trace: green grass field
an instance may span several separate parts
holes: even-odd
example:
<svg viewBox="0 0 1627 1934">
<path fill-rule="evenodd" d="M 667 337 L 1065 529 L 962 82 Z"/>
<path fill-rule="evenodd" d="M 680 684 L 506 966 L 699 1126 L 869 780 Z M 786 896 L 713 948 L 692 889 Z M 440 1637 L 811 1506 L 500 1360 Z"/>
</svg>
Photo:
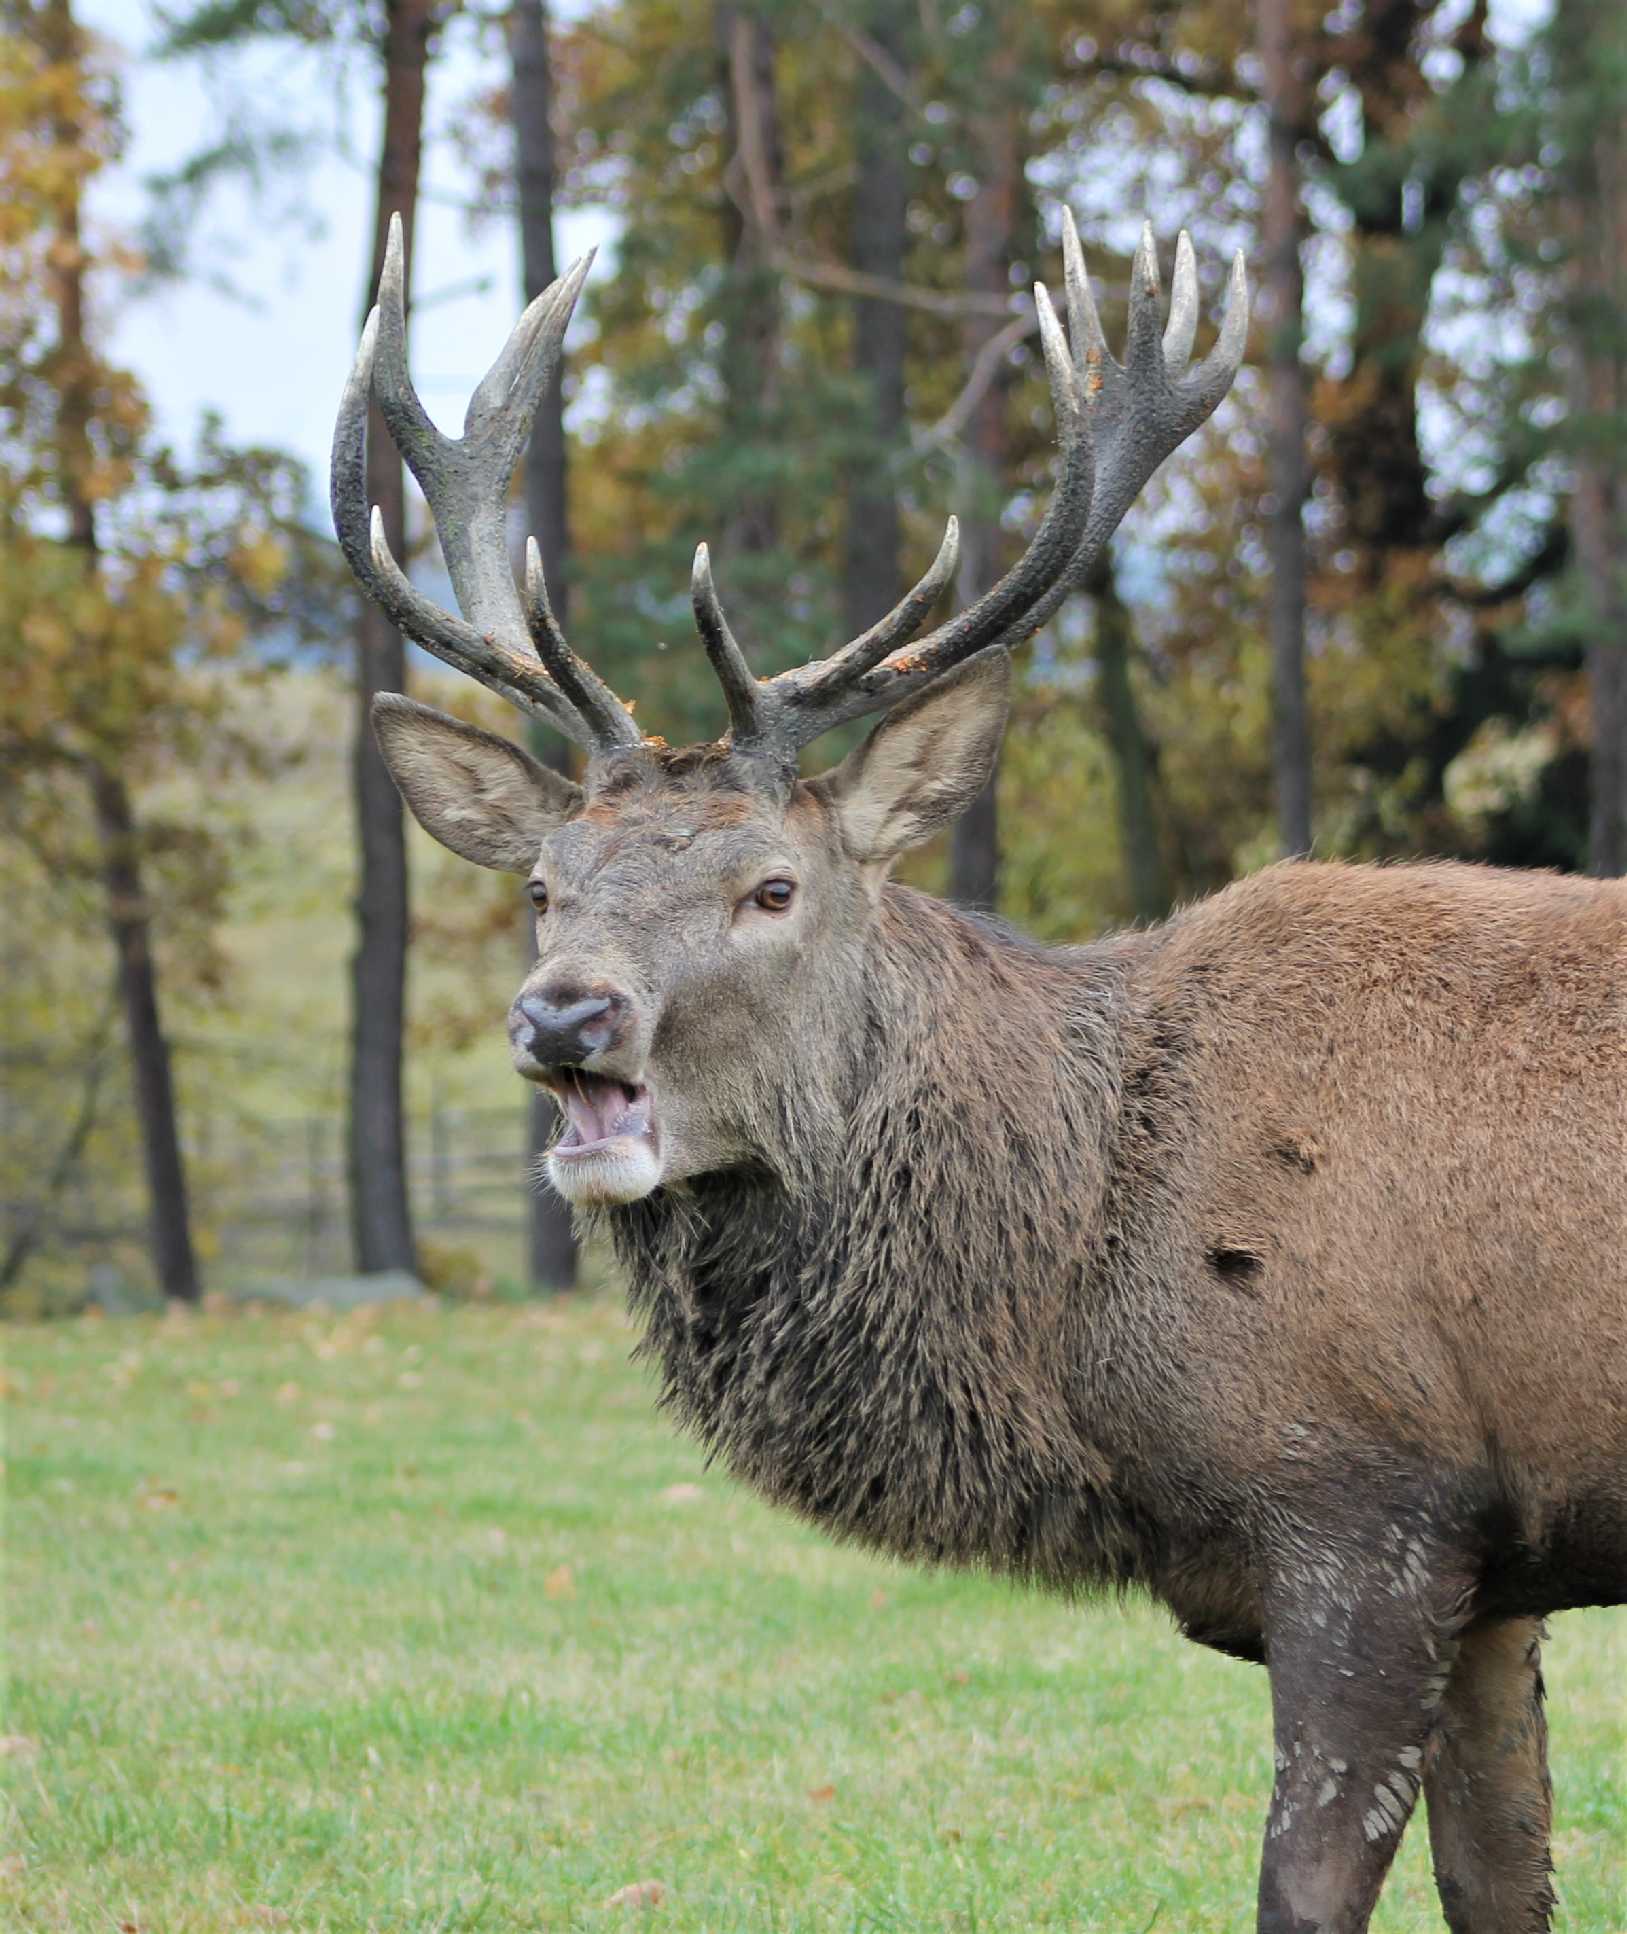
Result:
<svg viewBox="0 0 1627 1934">
<path fill-rule="evenodd" d="M 75 1322 L 8 1332 L 6 1837 L 0 1856 L 0 1927 L 40 1930 L 569 1930 L 640 1924 L 672 1930 L 1212 1930 L 1250 1927 L 1254 1864 L 1270 1769 L 1265 1676 L 1183 1644 L 1151 1608 L 1073 1607 L 977 1579 L 910 1573 L 831 1546 L 711 1473 L 655 1412 L 612 1303 Z M 1614 1934 L 1627 1927 L 1627 1614 L 1563 1617 L 1549 1647 L 1563 1929 Z M 1440 1928 L 1415 1827 L 1375 1925 L 1391 1932 Z M 665 1891 L 648 1916 L 613 1897 L 645 1881 Z"/>
</svg>

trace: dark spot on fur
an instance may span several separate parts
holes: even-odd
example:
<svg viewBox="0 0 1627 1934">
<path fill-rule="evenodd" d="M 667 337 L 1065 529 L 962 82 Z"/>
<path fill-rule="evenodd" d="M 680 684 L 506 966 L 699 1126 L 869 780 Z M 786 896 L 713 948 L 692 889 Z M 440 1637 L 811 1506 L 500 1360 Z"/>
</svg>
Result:
<svg viewBox="0 0 1627 1934">
<path fill-rule="evenodd" d="M 1217 1244 L 1207 1251 L 1207 1262 L 1223 1279 L 1237 1283 L 1245 1283 L 1257 1276 L 1263 1266 L 1262 1257 L 1246 1248 Z"/>
<path fill-rule="evenodd" d="M 1303 1145 L 1290 1142 L 1283 1142 L 1274 1145 L 1271 1152 L 1280 1162 L 1304 1175 L 1311 1175 L 1316 1170 L 1315 1156 Z"/>
</svg>

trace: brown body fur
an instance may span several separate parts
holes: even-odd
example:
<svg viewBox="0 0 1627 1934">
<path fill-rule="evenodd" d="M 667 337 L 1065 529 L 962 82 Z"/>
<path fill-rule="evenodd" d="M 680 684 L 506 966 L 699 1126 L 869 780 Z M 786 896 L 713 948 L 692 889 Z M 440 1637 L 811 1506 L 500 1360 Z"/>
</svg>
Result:
<svg viewBox="0 0 1627 1934">
<path fill-rule="evenodd" d="M 1372 1471 L 1401 1503 L 1446 1511 L 1477 1560 L 1476 1597 L 1486 1611 L 1536 1613 L 1621 1597 L 1627 1571 L 1627 886 L 1445 866 L 1360 868 L 1293 864 L 1270 869 L 1149 932 L 1049 954 L 904 889 L 888 888 L 871 966 L 874 1012 L 854 1035 L 843 1120 L 786 1120 L 773 1174 L 723 1175 L 610 1213 L 672 1405 L 748 1482 L 838 1531 L 907 1557 L 988 1564 L 1066 1585 L 1139 1582 L 1165 1596 L 1196 1634 L 1260 1655 L 1259 1545 L 1310 1532 L 1334 1491 Z"/>
</svg>

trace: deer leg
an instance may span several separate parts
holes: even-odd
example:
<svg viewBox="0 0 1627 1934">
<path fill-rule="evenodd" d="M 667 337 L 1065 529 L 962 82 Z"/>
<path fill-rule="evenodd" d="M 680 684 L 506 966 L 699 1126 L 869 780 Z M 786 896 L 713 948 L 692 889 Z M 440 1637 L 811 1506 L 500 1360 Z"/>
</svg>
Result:
<svg viewBox="0 0 1627 1934">
<path fill-rule="evenodd" d="M 1549 1851 L 1551 1804 L 1540 1657 L 1541 1625 L 1535 1620 L 1513 1618 L 1477 1627 L 1464 1634 L 1443 1700 L 1436 1743 L 1425 1768 L 1424 1786 L 1436 1881 L 1446 1921 L 1453 1934 L 1546 1934 L 1555 1907 Z"/>
<path fill-rule="evenodd" d="M 1266 1656 L 1272 1691 L 1276 1773 L 1260 1871 L 1258 1934 L 1363 1934 L 1420 1788 L 1424 1762 L 1450 1666 L 1466 1579 L 1460 1566 L 1402 1525 L 1386 1524 L 1375 1537 L 1354 1537 L 1336 1553 L 1322 1548 L 1284 1568 L 1266 1594 Z"/>
</svg>

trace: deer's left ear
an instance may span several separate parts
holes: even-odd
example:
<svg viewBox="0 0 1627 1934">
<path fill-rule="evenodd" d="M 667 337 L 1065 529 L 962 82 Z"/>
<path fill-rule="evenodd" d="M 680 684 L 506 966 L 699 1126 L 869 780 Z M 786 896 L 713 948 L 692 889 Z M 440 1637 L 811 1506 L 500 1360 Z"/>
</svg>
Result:
<svg viewBox="0 0 1627 1934">
<path fill-rule="evenodd" d="M 859 862 L 883 867 L 954 820 L 985 787 L 993 770 L 1008 713 L 1011 663 L 1007 650 L 989 650 L 891 713 L 847 759 L 811 783 L 835 811 L 846 848 Z"/>
</svg>

